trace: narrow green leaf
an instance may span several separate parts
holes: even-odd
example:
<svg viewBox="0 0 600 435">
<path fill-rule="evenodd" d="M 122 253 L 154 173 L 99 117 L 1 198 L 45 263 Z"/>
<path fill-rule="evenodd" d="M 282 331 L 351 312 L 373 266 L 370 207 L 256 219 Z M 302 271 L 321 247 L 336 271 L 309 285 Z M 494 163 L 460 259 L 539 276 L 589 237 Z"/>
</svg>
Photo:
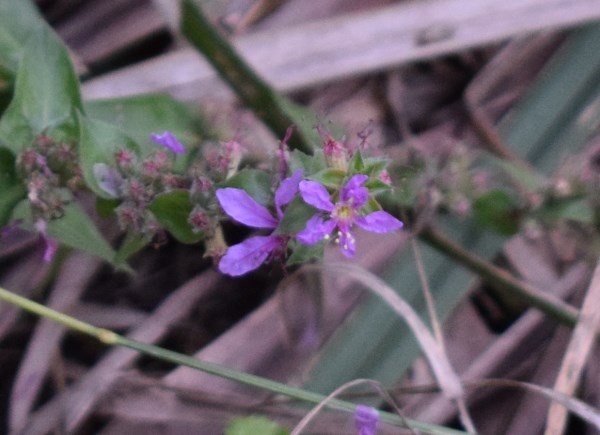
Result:
<svg viewBox="0 0 600 435">
<path fill-rule="evenodd" d="M 352 174 L 362 173 L 361 174 L 365 173 L 365 167 L 361 152 L 357 150 L 352 157 L 349 163 L 349 172 Z"/>
<path fill-rule="evenodd" d="M 188 219 L 193 207 L 189 199 L 189 192 L 182 190 L 162 194 L 156 197 L 149 207 L 149 210 L 153 213 L 160 224 L 180 242 L 192 244 L 196 243 L 204 238 L 204 234 L 193 231 Z"/>
<path fill-rule="evenodd" d="M 376 177 L 387 167 L 390 162 L 390 159 L 384 158 L 365 158 L 364 161 L 364 173 L 372 177 Z"/>
</svg>

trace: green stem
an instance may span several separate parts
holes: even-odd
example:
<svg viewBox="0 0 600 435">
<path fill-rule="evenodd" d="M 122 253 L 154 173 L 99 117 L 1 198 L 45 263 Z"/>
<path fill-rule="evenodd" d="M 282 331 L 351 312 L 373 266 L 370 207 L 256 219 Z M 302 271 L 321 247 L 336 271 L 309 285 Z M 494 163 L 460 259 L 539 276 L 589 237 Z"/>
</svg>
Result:
<svg viewBox="0 0 600 435">
<path fill-rule="evenodd" d="M 316 134 L 312 125 L 314 118 L 309 112 L 294 104 L 266 83 L 239 55 L 232 46 L 219 32 L 207 18 L 193 0 L 182 0 L 182 8 L 181 29 L 183 34 L 194 47 L 202 53 L 243 102 L 280 138 L 284 138 L 286 130 L 293 125 L 297 128 L 297 134 L 293 135 L 288 144 L 291 148 L 295 148 L 312 155 L 312 139 L 316 138 Z"/>
<path fill-rule="evenodd" d="M 70 329 L 93 337 L 107 345 L 113 345 L 131 348 L 145 355 L 151 356 L 164 361 L 192 368 L 246 385 L 255 387 L 297 400 L 314 404 L 318 404 L 327 398 L 326 396 L 287 385 L 254 375 L 226 368 L 216 364 L 206 362 L 172 351 L 153 345 L 142 343 L 117 334 L 109 330 L 96 327 L 54 310 L 8 291 L 0 287 L 0 299 L 17 306 L 29 312 L 52 320 Z M 406 424 L 427 434 L 440 435 L 464 435 L 465 432 L 408 419 L 404 419 Z M 354 413 L 357 405 L 343 400 L 334 399 L 327 402 L 328 408 Z M 403 420 L 396 415 L 386 412 L 380 412 L 380 421 L 399 426 L 405 426 Z"/>
<path fill-rule="evenodd" d="M 483 278 L 493 283 L 497 283 L 506 292 L 537 308 L 562 323 L 573 327 L 576 323 L 579 315 L 578 310 L 561 300 L 541 291 L 534 287 L 516 278 L 504 270 L 482 259 L 466 250 L 436 229 L 430 227 L 423 230 L 419 235 L 423 240 L 432 246 L 465 266 Z"/>
</svg>

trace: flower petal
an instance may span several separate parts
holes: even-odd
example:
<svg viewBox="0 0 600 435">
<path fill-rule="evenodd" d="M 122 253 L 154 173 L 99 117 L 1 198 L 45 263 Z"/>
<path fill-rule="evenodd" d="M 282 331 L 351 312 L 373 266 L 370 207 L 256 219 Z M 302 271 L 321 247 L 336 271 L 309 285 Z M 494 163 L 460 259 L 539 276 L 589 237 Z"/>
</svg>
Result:
<svg viewBox="0 0 600 435">
<path fill-rule="evenodd" d="M 283 180 L 280 184 L 275 193 L 275 204 L 277 209 L 278 215 L 280 218 L 283 216 L 282 207 L 286 205 L 292 201 L 298 192 L 299 184 L 303 177 L 303 172 L 300 168 L 299 170 L 295 171 L 293 175 Z"/>
<path fill-rule="evenodd" d="M 59 247 L 59 245 L 58 241 L 48 237 L 43 237 L 43 238 L 45 242 L 45 248 L 43 256 L 43 261 L 47 263 L 49 263 L 54 257 Z"/>
<path fill-rule="evenodd" d="M 171 151 L 176 154 L 180 154 L 186 152 L 185 147 L 170 131 L 166 131 L 161 134 L 153 133 L 150 135 L 150 139 L 155 143 L 163 146 Z"/>
<path fill-rule="evenodd" d="M 339 243 L 341 251 L 343 255 L 349 258 L 354 257 L 356 249 L 355 239 L 353 235 L 348 231 L 340 231 Z"/>
<path fill-rule="evenodd" d="M 340 200 L 344 203 L 351 203 L 354 209 L 356 210 L 363 206 L 368 201 L 368 190 L 362 186 L 369 178 L 367 175 L 361 174 L 357 174 L 350 178 L 350 179 L 342 189 L 340 193 Z"/>
<path fill-rule="evenodd" d="M 296 237 L 302 244 L 309 245 L 314 245 L 322 240 L 333 231 L 336 225 L 335 221 L 331 220 L 326 221 L 318 215 L 315 215 L 307 221 L 305 229 L 299 232 Z"/>
<path fill-rule="evenodd" d="M 355 418 L 355 426 L 358 432 L 358 435 L 374 435 L 377 433 L 377 429 L 379 421 L 379 412 L 375 409 L 369 406 L 363 405 L 357 405 L 354 416 Z"/>
<path fill-rule="evenodd" d="M 267 209 L 256 201 L 242 189 L 232 188 L 224 188 L 216 190 L 216 195 L 225 213 L 238 222 L 254 228 L 264 228 L 273 229 L 277 226 L 278 222 Z"/>
<path fill-rule="evenodd" d="M 335 208 L 330 198 L 330 194 L 324 186 L 317 182 L 305 180 L 300 182 L 299 187 L 300 192 L 303 199 L 306 203 L 320 210 L 330 212 Z"/>
<path fill-rule="evenodd" d="M 357 216 L 354 222 L 360 227 L 368 231 L 378 233 L 385 233 L 397 230 L 402 228 L 404 224 L 400 221 L 385 211 L 376 211 L 364 216 Z"/>
<path fill-rule="evenodd" d="M 221 259 L 219 263 L 219 270 L 223 273 L 232 276 L 239 276 L 249 272 L 257 268 L 264 263 L 272 252 L 280 247 L 284 243 L 284 239 L 278 236 L 256 236 L 247 239 L 241 243 L 230 247 Z"/>
</svg>

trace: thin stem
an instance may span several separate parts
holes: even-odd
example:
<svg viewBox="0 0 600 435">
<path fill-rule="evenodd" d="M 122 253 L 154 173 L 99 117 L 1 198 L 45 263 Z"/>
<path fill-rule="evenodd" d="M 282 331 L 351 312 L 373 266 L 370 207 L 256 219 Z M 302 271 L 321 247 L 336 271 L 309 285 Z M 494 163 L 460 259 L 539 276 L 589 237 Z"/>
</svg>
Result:
<svg viewBox="0 0 600 435">
<path fill-rule="evenodd" d="M 501 289 L 533 306 L 562 323 L 571 326 L 575 325 L 579 314 L 578 310 L 559 299 L 541 291 L 534 287 L 516 278 L 504 270 L 482 259 L 466 250 L 433 227 L 429 227 L 420 232 L 420 237 L 433 247 L 446 254 L 486 280 L 500 285 Z"/>
<path fill-rule="evenodd" d="M 447 356 L 447 353 L 441 325 L 439 321 L 434 302 L 432 293 L 429 284 L 417 240 L 411 236 L 410 242 L 423 292 L 434 335 L 442 350 Z M 468 411 L 465 401 L 463 397 L 456 398 L 459 416 L 464 428 L 470 433 L 477 433 L 474 423 Z"/>
<path fill-rule="evenodd" d="M 411 237 L 410 242 L 417 269 L 418 276 L 420 281 L 424 296 L 429 317 L 432 324 L 432 327 L 435 338 L 442 348 L 445 348 L 445 344 L 442 329 L 437 315 L 432 293 L 429 284 L 420 251 L 415 238 Z"/>
<path fill-rule="evenodd" d="M 22 297 L 0 287 L 0 299 L 17 306 L 29 312 L 56 322 L 70 329 L 95 338 L 107 345 L 113 345 L 131 348 L 143 354 L 168 362 L 189 367 L 230 380 L 289 397 L 293 399 L 314 404 L 318 404 L 327 398 L 326 396 L 287 385 L 254 375 L 226 368 L 219 365 L 207 362 L 153 345 L 143 343 L 124 337 L 106 329 L 96 327 Z M 425 433 L 435 435 L 464 435 L 465 432 L 412 420 L 404 419 L 410 426 Z M 350 402 L 334 399 L 326 403 L 329 408 L 352 413 L 356 412 L 356 405 Z M 380 421 L 399 426 L 404 426 L 403 420 L 397 415 L 380 411 Z"/>
</svg>

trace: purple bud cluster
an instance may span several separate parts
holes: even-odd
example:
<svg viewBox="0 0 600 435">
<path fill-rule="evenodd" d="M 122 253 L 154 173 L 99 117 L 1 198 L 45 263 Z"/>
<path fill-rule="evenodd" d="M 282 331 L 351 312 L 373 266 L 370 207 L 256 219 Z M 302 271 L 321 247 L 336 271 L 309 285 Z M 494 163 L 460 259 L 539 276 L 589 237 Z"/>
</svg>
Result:
<svg viewBox="0 0 600 435">
<path fill-rule="evenodd" d="M 40 135 L 35 140 L 33 144 L 21 151 L 17 158 L 17 170 L 24 180 L 27 187 L 27 195 L 33 210 L 34 218 L 46 221 L 62 216 L 65 204 L 70 200 L 70 193 L 79 189 L 82 185 L 82 177 L 76 153 L 72 145 L 55 141 L 46 135 Z"/>
</svg>

